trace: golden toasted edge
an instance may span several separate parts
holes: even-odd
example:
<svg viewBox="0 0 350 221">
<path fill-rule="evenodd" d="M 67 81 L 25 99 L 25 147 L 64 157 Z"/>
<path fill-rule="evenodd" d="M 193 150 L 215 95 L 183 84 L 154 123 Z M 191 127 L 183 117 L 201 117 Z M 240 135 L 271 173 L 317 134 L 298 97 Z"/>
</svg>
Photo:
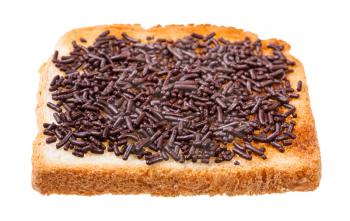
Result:
<svg viewBox="0 0 350 221">
<path fill-rule="evenodd" d="M 45 86 L 47 82 L 47 71 L 50 61 L 42 65 L 40 69 L 40 83 L 37 97 L 38 103 L 36 110 L 38 126 L 40 130 L 33 144 L 33 151 L 32 162 L 33 166 L 32 175 L 32 187 L 43 194 L 59 193 L 64 194 L 76 194 L 89 195 L 106 193 L 123 194 L 130 194 L 147 193 L 166 196 L 206 194 L 212 195 L 219 194 L 237 195 L 242 194 L 258 194 L 291 191 L 309 191 L 318 187 L 321 175 L 321 163 L 314 121 L 311 111 L 305 76 L 302 65 L 298 60 L 288 54 L 289 58 L 295 61 L 302 70 L 304 84 L 302 92 L 305 96 L 304 109 L 308 122 L 299 134 L 303 138 L 297 151 L 308 160 L 287 170 L 276 167 L 258 168 L 251 170 L 223 170 L 211 171 L 186 169 L 186 171 L 166 168 L 147 166 L 139 168 L 77 168 L 64 166 L 53 166 L 44 162 L 40 148 L 45 142 L 42 132 Z M 168 37 L 170 32 L 176 32 L 177 37 L 180 33 L 184 36 L 192 32 L 207 34 L 214 30 L 219 36 L 242 39 L 247 36 L 253 39 L 258 37 L 254 34 L 238 29 L 227 27 L 222 27 L 207 25 L 171 25 L 163 27 L 158 26 L 145 30 L 139 25 L 109 25 L 83 28 L 73 30 L 65 34 L 58 42 L 62 45 L 70 45 L 70 39 L 80 39 L 77 37 L 91 35 L 92 40 L 96 35 L 104 30 L 111 30 L 114 35 L 125 31 L 140 37 L 140 33 L 157 37 Z M 263 41 L 263 45 L 275 41 L 285 46 L 287 51 L 291 48 L 287 43 L 274 39 Z"/>
</svg>

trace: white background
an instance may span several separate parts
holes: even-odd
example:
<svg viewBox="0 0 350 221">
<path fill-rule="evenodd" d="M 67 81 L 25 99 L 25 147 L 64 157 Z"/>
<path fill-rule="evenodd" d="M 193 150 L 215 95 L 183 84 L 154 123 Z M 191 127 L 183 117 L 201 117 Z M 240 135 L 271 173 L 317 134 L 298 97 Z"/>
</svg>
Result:
<svg viewBox="0 0 350 221">
<path fill-rule="evenodd" d="M 143 219 L 166 220 L 249 219 L 289 220 L 308 219 L 318 220 L 323 219 L 349 219 L 349 202 L 350 190 L 349 171 L 350 101 L 349 97 L 350 77 L 350 8 L 346 1 L 255 1 L 193 1 L 167 0 L 134 2 L 129 0 L 119 1 L 61 1 L 1 1 L 0 8 L 0 140 L 0 220 L 34 219 L 39 220 L 108 220 Z M 320 187 L 314 192 L 231 197 L 222 196 L 210 197 L 206 196 L 167 198 L 144 195 L 132 196 L 113 196 L 109 195 L 90 197 L 68 196 L 42 196 L 31 188 L 31 144 L 37 132 L 35 116 L 36 95 L 38 87 L 39 76 L 37 70 L 53 51 L 54 46 L 59 37 L 69 30 L 77 27 L 113 23 L 140 23 L 145 27 L 162 24 L 206 23 L 238 27 L 257 33 L 263 39 L 274 37 L 283 39 L 292 45 L 292 53 L 303 62 L 306 72 L 322 155 L 322 178 Z"/>
</svg>

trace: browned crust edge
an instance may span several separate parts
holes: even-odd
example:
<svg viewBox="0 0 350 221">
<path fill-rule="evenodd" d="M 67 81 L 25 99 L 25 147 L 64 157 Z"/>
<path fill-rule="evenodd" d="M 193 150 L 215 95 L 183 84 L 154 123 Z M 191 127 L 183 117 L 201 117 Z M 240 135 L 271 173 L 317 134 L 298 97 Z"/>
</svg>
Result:
<svg viewBox="0 0 350 221">
<path fill-rule="evenodd" d="M 240 170 L 218 169 L 214 171 L 202 170 L 195 170 L 188 168 L 184 170 L 149 166 L 130 168 L 105 168 L 54 166 L 45 163 L 39 150 L 44 141 L 42 130 L 45 86 L 47 79 L 47 70 L 49 62 L 43 64 L 40 70 L 40 83 L 37 97 L 38 103 L 36 110 L 38 126 L 40 130 L 33 144 L 32 169 L 32 185 L 34 189 L 43 194 L 68 194 L 89 195 L 110 193 L 115 194 L 145 194 L 168 196 L 206 194 L 210 195 L 223 194 L 232 195 L 251 194 L 260 194 L 293 191 L 310 191 L 316 189 L 319 185 L 321 174 L 321 163 L 319 149 L 314 121 L 311 111 L 308 90 L 302 65 L 299 61 L 287 53 L 289 58 L 297 62 L 297 67 L 303 71 L 304 82 L 302 94 L 305 98 L 303 116 L 307 122 L 302 123 L 302 127 L 297 128 L 297 134 L 300 138 L 294 149 L 295 154 L 308 160 L 288 169 L 276 167 L 256 167 L 252 170 L 244 169 Z M 91 27 L 73 30 L 64 36 L 95 30 L 105 30 L 110 29 L 126 31 L 148 31 L 157 36 L 172 31 L 196 32 L 207 33 L 214 29 L 226 33 L 222 36 L 230 35 L 257 37 L 254 34 L 233 28 L 208 25 L 190 25 L 186 26 L 180 25 L 158 26 L 145 30 L 140 25 L 112 25 Z M 263 44 L 273 41 L 283 44 L 289 52 L 290 47 L 287 43 L 274 39 L 263 41 Z"/>
</svg>

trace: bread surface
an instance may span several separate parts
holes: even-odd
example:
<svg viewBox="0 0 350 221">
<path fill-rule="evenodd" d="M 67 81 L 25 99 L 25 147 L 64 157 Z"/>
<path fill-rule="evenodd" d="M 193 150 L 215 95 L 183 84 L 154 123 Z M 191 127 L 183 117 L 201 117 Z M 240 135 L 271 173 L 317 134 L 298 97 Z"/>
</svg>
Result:
<svg viewBox="0 0 350 221">
<path fill-rule="evenodd" d="M 297 138 L 292 145 L 287 148 L 285 153 L 281 153 L 273 148 L 267 148 L 267 160 L 256 157 L 251 161 L 239 159 L 241 165 L 237 166 L 230 161 L 217 164 L 213 163 L 205 164 L 186 162 L 181 164 L 171 160 L 162 162 L 149 166 L 143 161 L 132 157 L 125 161 L 108 152 L 102 155 L 86 154 L 84 158 L 78 158 L 72 155 L 70 151 L 57 150 L 54 144 L 46 144 L 42 123 L 47 122 L 53 122 L 52 112 L 45 104 L 52 99 L 48 89 L 51 79 L 58 74 L 62 74 L 49 59 L 40 69 L 40 83 L 37 97 L 38 103 L 36 110 L 39 132 L 33 144 L 32 167 L 32 182 L 33 188 L 43 194 L 74 194 L 87 195 L 111 193 L 116 194 L 147 194 L 169 196 L 207 194 L 211 195 L 222 194 L 232 195 L 247 194 L 259 194 L 290 191 L 310 191 L 318 187 L 321 175 L 321 161 L 314 121 L 312 114 L 304 70 L 301 62 L 289 54 L 290 46 L 286 42 L 276 39 L 262 40 L 264 51 L 270 50 L 265 46 L 270 43 L 277 43 L 285 46 L 284 53 L 286 57 L 295 62 L 294 72 L 288 75 L 291 84 L 294 89 L 298 81 L 303 81 L 303 87 L 299 99 L 295 99 L 290 102 L 296 106 L 296 112 L 298 116 L 295 131 Z M 86 45 L 92 44 L 96 37 L 105 30 L 110 30 L 111 34 L 119 36 L 124 32 L 137 39 L 145 40 L 148 35 L 156 38 L 177 39 L 187 36 L 194 32 L 205 35 L 216 31 L 216 37 L 223 37 L 228 40 L 233 41 L 242 40 L 247 37 L 253 40 L 259 38 L 255 34 L 234 28 L 209 25 L 180 25 L 156 26 L 146 30 L 139 25 L 108 25 L 76 29 L 69 32 L 60 38 L 55 48 L 62 55 L 68 54 L 72 49 L 71 43 L 74 39 L 78 42 L 81 37 L 87 39 Z"/>
</svg>

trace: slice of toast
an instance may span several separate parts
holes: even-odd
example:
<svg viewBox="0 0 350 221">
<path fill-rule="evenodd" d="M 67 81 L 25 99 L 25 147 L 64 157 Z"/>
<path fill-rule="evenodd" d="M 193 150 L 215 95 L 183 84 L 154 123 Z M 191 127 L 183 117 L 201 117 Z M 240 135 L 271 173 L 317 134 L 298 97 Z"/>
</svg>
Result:
<svg viewBox="0 0 350 221">
<path fill-rule="evenodd" d="M 238 166 L 229 161 L 218 164 L 213 163 L 205 164 L 186 162 L 181 164 L 171 160 L 161 162 L 150 166 L 132 156 L 126 161 L 116 157 L 113 153 L 107 152 L 103 155 L 87 154 L 82 158 L 77 158 L 67 151 L 57 150 L 54 144 L 46 144 L 42 126 L 44 122 L 53 122 L 52 111 L 45 104 L 52 99 L 48 90 L 51 79 L 58 74 L 64 74 L 55 67 L 50 58 L 40 69 L 40 83 L 38 95 L 38 103 L 36 111 L 39 132 L 33 144 L 32 169 L 32 187 L 43 194 L 75 194 L 88 195 L 109 193 L 118 194 L 147 194 L 168 196 L 206 194 L 212 195 L 219 194 L 235 195 L 242 194 L 259 194 L 290 191 L 310 191 L 318 187 L 321 175 L 321 165 L 319 148 L 314 121 L 311 110 L 304 70 L 301 62 L 296 59 L 289 54 L 290 46 L 281 40 L 271 39 L 262 41 L 263 50 L 267 50 L 266 45 L 270 43 L 283 44 L 286 57 L 295 62 L 294 72 L 288 75 L 292 87 L 296 89 L 296 84 L 300 80 L 304 83 L 299 99 L 295 99 L 290 102 L 295 105 L 297 114 L 295 132 L 297 138 L 284 154 L 273 148 L 267 148 L 267 159 L 255 158 L 251 161 L 241 160 Z M 185 26 L 179 25 L 157 26 L 146 30 L 139 25 L 109 25 L 83 28 L 73 30 L 65 34 L 58 42 L 55 49 L 62 55 L 68 54 L 72 49 L 71 41 L 78 41 L 82 37 L 87 40 L 86 45 L 92 44 L 96 37 L 103 31 L 110 30 L 111 34 L 119 36 L 124 32 L 137 39 L 145 40 L 148 35 L 156 38 L 177 39 L 187 36 L 194 32 L 205 35 L 215 31 L 217 35 L 231 41 L 242 40 L 247 37 L 254 40 L 258 38 L 256 34 L 229 27 L 221 27 L 209 25 L 191 25 Z"/>
</svg>

